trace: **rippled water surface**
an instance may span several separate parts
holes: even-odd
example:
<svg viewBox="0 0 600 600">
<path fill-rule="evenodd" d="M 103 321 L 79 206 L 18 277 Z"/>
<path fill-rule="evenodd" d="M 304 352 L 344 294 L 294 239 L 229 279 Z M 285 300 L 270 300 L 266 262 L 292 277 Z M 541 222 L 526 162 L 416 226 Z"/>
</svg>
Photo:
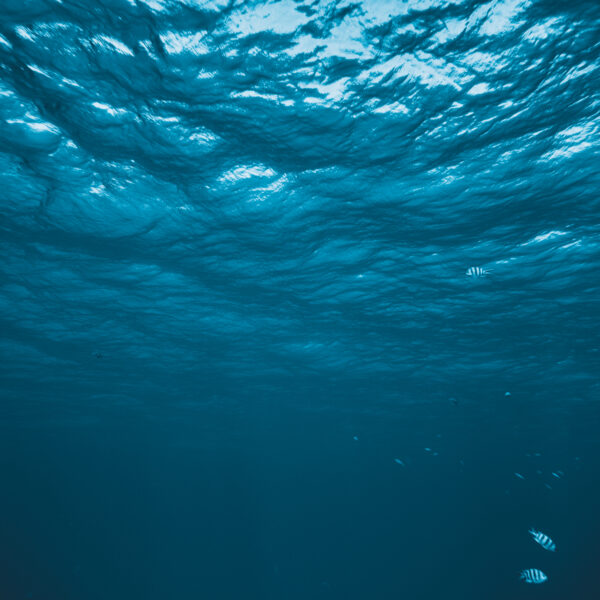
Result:
<svg viewBox="0 0 600 600">
<path fill-rule="evenodd" d="M 600 400 L 600 4 L 595 0 L 393 1 L 0 0 L 0 471 L 4 491 L 0 500 L 0 591 L 11 599 L 361 599 L 598 598 L 596 538 L 599 534 Z M 541 568 L 550 579 L 539 587 L 517 581 L 520 569 Z M 528 537 L 530 526 L 552 535 L 558 551 L 547 553 Z"/>
</svg>

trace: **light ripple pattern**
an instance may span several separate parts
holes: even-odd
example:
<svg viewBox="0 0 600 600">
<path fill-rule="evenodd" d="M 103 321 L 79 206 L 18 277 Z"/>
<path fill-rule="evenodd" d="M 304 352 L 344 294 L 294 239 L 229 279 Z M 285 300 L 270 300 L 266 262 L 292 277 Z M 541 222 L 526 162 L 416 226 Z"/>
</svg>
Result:
<svg viewBox="0 0 600 600">
<path fill-rule="evenodd" d="M 543 0 L 364 2 L 199 2 L 188 0 L 3 1 L 0 11 L 0 238 L 2 253 L 0 298 L 5 351 L 18 341 L 20 353 L 3 352 L 1 368 L 9 388 L 54 379 L 54 363 L 70 360 L 73 389 L 98 385 L 126 395 L 128 373 L 138 372 L 161 388 L 167 379 L 184 391 L 209 382 L 215 390 L 278 390 L 299 384 L 320 389 L 344 376 L 364 391 L 374 377 L 384 390 L 475 389 L 480 381 L 532 387 L 541 376 L 549 386 L 582 394 L 598 393 L 599 349 L 589 333 L 598 332 L 600 175 L 599 10 L 598 2 L 555 3 Z M 102 366 L 91 359 L 101 352 Z"/>
</svg>

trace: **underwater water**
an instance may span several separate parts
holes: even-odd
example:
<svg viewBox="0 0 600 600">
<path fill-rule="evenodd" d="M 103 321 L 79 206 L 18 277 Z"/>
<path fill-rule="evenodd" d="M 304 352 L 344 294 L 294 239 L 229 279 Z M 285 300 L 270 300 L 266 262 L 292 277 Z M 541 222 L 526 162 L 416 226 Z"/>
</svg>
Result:
<svg viewBox="0 0 600 600">
<path fill-rule="evenodd" d="M 257 2 L 230 0 L 0 0 L 0 598 L 8 600 L 235 600 L 374 599 L 599 599 L 600 473 L 600 7 L 599 1 L 521 0 L 346 0 Z"/>
</svg>

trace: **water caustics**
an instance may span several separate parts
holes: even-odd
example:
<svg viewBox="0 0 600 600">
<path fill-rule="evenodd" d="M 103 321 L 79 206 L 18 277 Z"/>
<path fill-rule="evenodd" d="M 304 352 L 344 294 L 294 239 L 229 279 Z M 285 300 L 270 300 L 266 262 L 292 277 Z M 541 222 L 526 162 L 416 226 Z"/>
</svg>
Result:
<svg viewBox="0 0 600 600">
<path fill-rule="evenodd" d="M 0 167 L 3 262 L 0 295 L 6 327 L 2 366 L 9 382 L 53 380 L 55 367 L 77 359 L 68 388 L 97 386 L 127 395 L 126 373 L 141 372 L 158 388 L 177 371 L 182 392 L 209 373 L 215 390 L 265 388 L 265 381 L 332 381 L 341 374 L 355 379 L 357 391 L 371 375 L 390 389 L 428 384 L 477 385 L 476 379 L 527 385 L 542 373 L 559 388 L 588 392 L 596 383 L 598 348 L 585 342 L 594 322 L 587 308 L 599 292 L 598 169 L 599 133 L 597 2 L 559 3 L 531 0 L 482 3 L 435 0 L 408 2 L 225 2 L 112 0 L 89 2 L 2 2 L 0 29 Z"/>
</svg>

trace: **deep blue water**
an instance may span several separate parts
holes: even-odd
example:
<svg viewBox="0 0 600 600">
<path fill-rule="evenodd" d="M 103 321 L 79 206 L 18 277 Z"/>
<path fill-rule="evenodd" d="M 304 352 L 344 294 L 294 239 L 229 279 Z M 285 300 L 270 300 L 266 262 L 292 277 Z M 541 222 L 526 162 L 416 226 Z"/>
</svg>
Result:
<svg viewBox="0 0 600 600">
<path fill-rule="evenodd" d="M 253 600 L 364 600 L 599 599 L 600 408 L 600 5 L 597 0 L 398 1 L 0 0 L 0 598 L 8 600 Z M 549 577 L 541 586 L 519 582 L 520 570 L 538 567 Z M 527 533 L 532 526 L 552 536 L 558 551 L 546 552 Z"/>
</svg>

